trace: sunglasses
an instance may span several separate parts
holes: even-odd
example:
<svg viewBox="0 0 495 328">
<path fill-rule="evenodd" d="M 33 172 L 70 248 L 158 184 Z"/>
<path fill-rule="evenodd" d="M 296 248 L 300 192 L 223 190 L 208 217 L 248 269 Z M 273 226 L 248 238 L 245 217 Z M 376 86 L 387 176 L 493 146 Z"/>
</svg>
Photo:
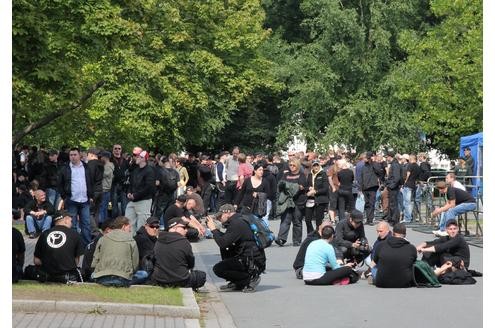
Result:
<svg viewBox="0 0 495 328">
<path fill-rule="evenodd" d="M 115 147 L 112 149 L 116 150 L 120 150 L 123 148 L 119 147 Z"/>
<path fill-rule="evenodd" d="M 150 225 L 150 228 L 154 229 L 158 229 L 161 227 L 158 225 Z"/>
</svg>

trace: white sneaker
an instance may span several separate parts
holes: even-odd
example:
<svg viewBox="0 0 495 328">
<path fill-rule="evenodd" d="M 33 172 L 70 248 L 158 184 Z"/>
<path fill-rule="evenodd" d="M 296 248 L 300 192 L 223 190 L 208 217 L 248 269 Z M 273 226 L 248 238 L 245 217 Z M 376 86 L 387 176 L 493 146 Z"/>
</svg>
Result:
<svg viewBox="0 0 495 328">
<path fill-rule="evenodd" d="M 439 237 L 444 236 L 448 236 L 448 233 L 445 231 L 437 230 L 432 232 L 434 235 Z"/>
</svg>

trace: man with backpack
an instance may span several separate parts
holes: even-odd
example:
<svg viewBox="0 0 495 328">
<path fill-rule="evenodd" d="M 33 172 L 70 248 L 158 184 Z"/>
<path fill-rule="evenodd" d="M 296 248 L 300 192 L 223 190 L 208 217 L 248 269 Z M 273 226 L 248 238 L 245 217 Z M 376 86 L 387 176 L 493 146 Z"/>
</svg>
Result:
<svg viewBox="0 0 495 328">
<path fill-rule="evenodd" d="M 265 270 L 266 262 L 265 254 L 263 249 L 257 245 L 254 235 L 248 223 L 244 221 L 241 214 L 236 212 L 234 206 L 230 204 L 225 204 L 220 207 L 219 212 L 215 215 L 215 219 L 219 220 L 226 229 L 224 232 L 219 231 L 211 218 L 207 218 L 207 226 L 211 230 L 214 239 L 218 246 L 219 246 L 222 260 L 213 267 L 213 270 L 216 275 L 228 281 L 228 284 L 220 287 L 220 291 L 228 291 L 241 290 L 246 293 L 250 293 L 254 292 L 261 279 L 260 274 Z"/>
</svg>

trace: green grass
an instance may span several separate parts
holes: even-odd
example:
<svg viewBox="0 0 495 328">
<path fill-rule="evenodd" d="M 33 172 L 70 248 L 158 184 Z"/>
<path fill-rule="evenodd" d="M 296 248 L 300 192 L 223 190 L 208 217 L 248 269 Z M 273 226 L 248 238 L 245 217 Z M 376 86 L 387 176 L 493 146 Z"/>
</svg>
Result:
<svg viewBox="0 0 495 328">
<path fill-rule="evenodd" d="M 24 222 L 20 223 L 15 221 L 13 221 L 13 227 L 20 231 L 23 236 L 27 235 L 25 233 L 25 229 Z"/>
<path fill-rule="evenodd" d="M 50 283 L 41 283 L 30 281 L 22 281 L 13 285 L 12 290 L 13 299 L 57 300 L 76 301 L 90 301 L 124 303 L 171 305 L 182 306 L 182 295 L 179 288 L 145 287 L 118 288 L 114 287 L 107 287 L 94 284 L 79 284 L 69 285 Z"/>
</svg>

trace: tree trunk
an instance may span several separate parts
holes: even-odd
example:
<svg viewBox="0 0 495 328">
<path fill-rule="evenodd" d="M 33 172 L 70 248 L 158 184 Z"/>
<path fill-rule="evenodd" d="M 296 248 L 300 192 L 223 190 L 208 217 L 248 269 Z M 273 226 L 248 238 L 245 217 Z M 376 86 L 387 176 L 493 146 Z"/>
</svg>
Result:
<svg viewBox="0 0 495 328">
<path fill-rule="evenodd" d="M 92 96 L 96 91 L 104 85 L 104 81 L 100 81 L 90 87 L 90 89 L 79 99 L 79 101 L 72 104 L 68 107 L 59 109 L 53 112 L 48 114 L 36 122 L 30 124 L 25 127 L 17 132 L 13 133 L 13 138 L 12 143 L 15 147 L 25 136 L 30 134 L 36 130 L 47 125 L 51 123 L 56 119 L 78 108 L 81 108 Z"/>
</svg>

